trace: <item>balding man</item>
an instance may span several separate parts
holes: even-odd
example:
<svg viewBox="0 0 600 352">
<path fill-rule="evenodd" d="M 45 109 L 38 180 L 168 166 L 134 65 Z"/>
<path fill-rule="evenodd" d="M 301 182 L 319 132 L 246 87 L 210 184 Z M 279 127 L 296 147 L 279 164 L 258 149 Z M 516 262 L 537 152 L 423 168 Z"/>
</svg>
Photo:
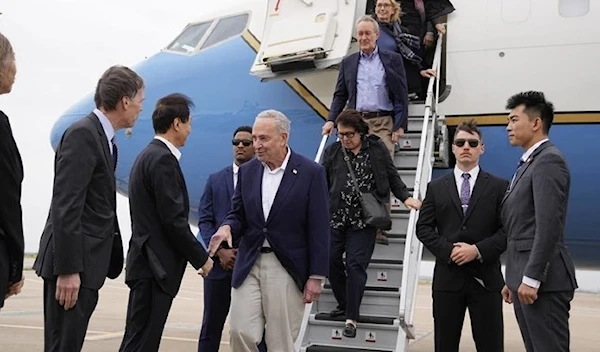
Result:
<svg viewBox="0 0 600 352">
<path fill-rule="evenodd" d="M 329 261 L 329 210 L 327 184 L 324 167 L 294 152 L 289 148 L 290 120 L 278 111 L 268 110 L 257 115 L 252 134 L 256 158 L 242 165 L 238 172 L 238 180 L 230 212 L 210 241 L 209 250 L 212 256 L 225 240 L 232 246 L 232 236 L 241 238 L 233 273 L 230 330 L 232 352 L 255 352 L 263 336 L 264 327 L 268 325 L 265 335 L 267 347 L 272 351 L 294 351 L 293 345 L 299 333 L 305 305 L 318 299 L 322 288 L 322 280 L 327 276 Z"/>
</svg>

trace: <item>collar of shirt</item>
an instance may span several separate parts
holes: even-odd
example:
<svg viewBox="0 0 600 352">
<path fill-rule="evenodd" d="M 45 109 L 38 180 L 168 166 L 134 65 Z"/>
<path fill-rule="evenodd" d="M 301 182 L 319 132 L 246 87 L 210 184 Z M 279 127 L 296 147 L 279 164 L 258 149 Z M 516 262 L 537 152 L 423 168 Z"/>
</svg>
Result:
<svg viewBox="0 0 600 352">
<path fill-rule="evenodd" d="M 360 57 L 363 58 L 368 59 L 368 60 L 372 59 L 377 56 L 378 56 L 378 46 L 376 46 L 374 50 L 371 54 L 367 54 L 362 51 L 360 51 Z"/>
<path fill-rule="evenodd" d="M 115 135 L 115 132 L 113 127 L 111 123 L 108 119 L 103 112 L 98 109 L 94 109 L 93 112 L 96 115 L 102 126 L 106 136 L 109 143 L 109 148 L 112 154 L 112 140 Z"/>
<path fill-rule="evenodd" d="M 180 150 L 174 146 L 171 142 L 164 138 L 160 136 L 156 136 L 153 138 L 159 140 L 162 142 L 166 145 L 171 152 L 177 159 L 179 161 L 181 157 L 182 154 Z"/>
<path fill-rule="evenodd" d="M 285 171 L 286 168 L 289 161 L 290 155 L 291 155 L 289 147 L 286 147 L 287 151 L 286 157 L 284 159 L 281 166 L 273 170 L 270 169 L 266 163 L 262 163 L 266 171 L 270 174 L 275 174 L 281 171 Z"/>
<path fill-rule="evenodd" d="M 549 140 L 550 139 L 546 138 L 538 142 L 532 146 L 522 155 L 521 160 L 524 162 L 528 161 L 527 160 L 540 145 Z"/>
<path fill-rule="evenodd" d="M 480 170 L 480 167 L 477 165 L 472 169 L 466 172 L 467 173 L 471 175 L 470 182 L 476 180 Z M 454 175 L 457 182 L 461 180 L 463 180 L 462 176 L 465 172 L 461 170 L 456 166 L 455 165 L 454 171 Z"/>
<path fill-rule="evenodd" d="M 234 175 L 238 174 L 239 168 L 240 167 L 236 164 L 234 162 L 232 166 L 233 168 L 233 173 Z"/>
</svg>

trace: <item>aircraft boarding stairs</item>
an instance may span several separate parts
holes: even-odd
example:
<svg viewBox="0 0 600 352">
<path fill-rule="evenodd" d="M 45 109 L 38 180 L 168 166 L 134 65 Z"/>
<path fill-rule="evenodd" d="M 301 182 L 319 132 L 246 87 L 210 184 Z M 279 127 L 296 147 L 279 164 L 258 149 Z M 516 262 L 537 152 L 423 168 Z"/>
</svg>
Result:
<svg viewBox="0 0 600 352">
<path fill-rule="evenodd" d="M 356 338 L 347 338 L 342 335 L 345 323 L 345 317 L 332 318 L 328 313 L 338 306 L 328 281 L 325 285 L 319 301 L 306 306 L 305 314 L 299 337 L 295 347 L 302 352 L 327 352 L 358 351 L 403 352 L 408 350 L 409 340 L 417 338 L 413 318 L 422 249 L 422 245 L 416 237 L 416 223 L 419 212 L 407 210 L 403 204 L 392 196 L 392 229 L 388 231 L 389 245 L 376 244 L 372 259 L 367 269 L 368 277 L 360 311 Z M 404 182 L 413 192 L 413 196 L 423 200 L 436 158 L 443 163 L 447 162 L 448 150 L 443 149 L 447 144 L 446 129 L 440 122 L 435 111 L 437 100 L 434 96 L 434 87 L 439 92 L 439 84 L 434 78 L 430 80 L 426 104 L 410 104 L 409 112 L 408 132 L 402 137 L 397 146 L 394 161 L 399 174 Z M 439 39 L 434 67 L 439 68 L 441 41 Z M 316 158 L 319 162 L 327 138 L 324 136 Z"/>
</svg>

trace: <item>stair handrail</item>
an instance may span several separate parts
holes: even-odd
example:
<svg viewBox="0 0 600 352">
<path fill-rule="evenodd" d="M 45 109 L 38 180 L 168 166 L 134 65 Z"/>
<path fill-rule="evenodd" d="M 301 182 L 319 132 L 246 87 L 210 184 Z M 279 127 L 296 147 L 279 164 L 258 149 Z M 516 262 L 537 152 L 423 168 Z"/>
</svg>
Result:
<svg viewBox="0 0 600 352">
<path fill-rule="evenodd" d="M 439 101 L 439 89 L 442 43 L 443 35 L 439 33 L 432 67 L 437 74 L 429 79 L 422 126 L 420 146 L 414 186 L 413 197 L 422 200 L 426 192 L 427 186 L 431 178 L 434 159 L 435 134 L 437 122 L 437 116 L 436 112 Z M 418 279 L 422 249 L 422 243 L 416 238 L 416 225 L 418 218 L 418 211 L 411 210 L 408 223 L 403 264 L 401 291 L 405 288 L 411 280 L 416 283 Z M 419 285 L 415 284 L 412 291 L 401 295 L 399 317 L 403 326 L 407 331 L 412 328 L 416 293 Z M 396 352 L 406 351 L 406 334 L 398 334 Z M 407 302 L 412 302 L 411 306 L 407 308 Z M 406 295 L 410 295 L 410 301 Z"/>
<path fill-rule="evenodd" d="M 312 310 L 313 302 L 305 304 L 305 308 L 303 318 L 298 336 L 294 344 L 294 351 L 300 351 L 304 337 L 308 324 Z M 324 151 L 329 135 L 323 135 L 318 149 L 314 160 L 316 163 L 320 163 L 322 155 Z M 326 284 L 322 281 L 322 287 Z"/>
</svg>

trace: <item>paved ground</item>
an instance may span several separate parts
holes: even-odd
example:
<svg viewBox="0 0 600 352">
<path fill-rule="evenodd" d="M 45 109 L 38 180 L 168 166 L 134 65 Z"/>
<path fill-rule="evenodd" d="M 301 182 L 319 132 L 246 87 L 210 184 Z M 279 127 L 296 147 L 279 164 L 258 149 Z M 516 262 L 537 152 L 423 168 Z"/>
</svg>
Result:
<svg viewBox="0 0 600 352">
<path fill-rule="evenodd" d="M 19 351 L 26 352 L 43 350 L 42 280 L 28 270 L 24 290 L 19 296 L 9 299 L 0 314 L 0 351 L 5 352 Z M 185 352 L 197 350 L 197 340 L 201 325 L 202 309 L 202 288 L 203 282 L 192 269 L 187 271 L 180 293 L 175 300 L 162 338 L 161 351 Z M 97 352 L 104 351 L 118 351 L 124 327 L 128 290 L 121 277 L 116 280 L 109 280 L 101 291 L 98 306 L 91 320 L 83 351 Z M 600 295 L 576 293 L 571 310 L 571 350 L 575 352 L 599 351 L 600 337 L 598 327 L 600 323 Z M 410 351 L 418 352 L 433 351 L 433 345 L 430 288 L 430 283 L 421 283 L 419 287 L 415 324 L 420 338 L 411 345 Z M 507 305 L 505 309 L 505 350 L 511 352 L 524 351 L 517 325 L 511 307 Z M 461 352 L 476 351 L 472 342 L 469 321 L 466 317 Z M 228 331 L 226 326 L 221 351 L 230 352 L 228 344 Z"/>
</svg>

